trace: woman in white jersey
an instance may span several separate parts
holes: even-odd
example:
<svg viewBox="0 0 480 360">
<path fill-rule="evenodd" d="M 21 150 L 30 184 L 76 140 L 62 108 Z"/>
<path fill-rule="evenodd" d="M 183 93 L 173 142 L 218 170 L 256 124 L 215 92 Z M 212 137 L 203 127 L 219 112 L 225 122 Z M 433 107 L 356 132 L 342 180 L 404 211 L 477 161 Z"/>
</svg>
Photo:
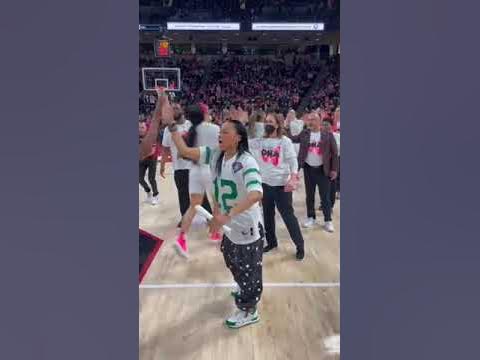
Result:
<svg viewBox="0 0 480 360">
<path fill-rule="evenodd" d="M 219 147 L 202 146 L 198 148 L 188 147 L 180 136 L 176 132 L 176 125 L 167 118 L 173 139 L 182 155 L 197 162 L 210 165 L 214 179 L 214 217 L 211 222 L 211 232 L 217 232 L 224 224 L 232 228 L 228 236 L 224 234 L 221 247 L 226 265 L 230 270 L 240 289 L 233 293 L 238 310 L 224 322 L 229 328 L 238 328 L 259 321 L 257 306 L 263 290 L 262 268 L 263 246 L 263 229 L 261 213 L 259 203 L 262 197 L 262 182 L 257 162 L 248 151 L 248 141 L 247 130 L 239 120 L 227 120 L 222 126 L 219 139 Z"/>
<path fill-rule="evenodd" d="M 296 258 L 301 261 L 304 257 L 304 241 L 298 221 L 294 213 L 292 202 L 292 192 L 298 185 L 299 180 L 298 171 L 298 161 L 292 141 L 287 137 L 283 135 L 284 131 L 282 117 L 277 114 L 269 113 L 266 118 L 265 123 L 265 136 L 262 138 L 251 140 L 250 144 L 253 153 L 256 159 L 259 164 L 262 178 L 263 194 L 262 201 L 267 244 L 263 252 L 268 252 L 278 246 L 275 230 L 275 207 L 277 208 L 297 249 Z"/>
<path fill-rule="evenodd" d="M 182 220 L 181 230 L 176 241 L 176 245 L 179 251 L 186 256 L 188 255 L 188 245 L 186 235 L 190 228 L 193 220 L 196 214 L 195 206 L 202 204 L 207 193 L 211 196 L 212 180 L 209 164 L 201 164 L 195 161 L 190 168 L 189 181 L 190 205 Z M 218 147 L 218 140 L 220 129 L 217 125 L 212 124 L 206 121 L 208 114 L 208 109 L 202 105 L 192 105 L 187 110 L 187 116 L 192 124 L 188 131 L 186 138 L 186 144 L 190 147 L 199 147 L 203 146 L 214 147 Z M 219 233 L 213 233 L 212 240 L 221 240 Z"/>
</svg>

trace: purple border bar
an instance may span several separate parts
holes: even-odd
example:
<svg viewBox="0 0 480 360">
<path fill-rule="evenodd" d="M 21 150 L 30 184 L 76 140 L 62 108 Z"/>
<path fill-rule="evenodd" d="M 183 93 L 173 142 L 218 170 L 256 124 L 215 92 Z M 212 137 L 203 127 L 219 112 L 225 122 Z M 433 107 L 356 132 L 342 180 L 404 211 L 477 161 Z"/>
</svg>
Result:
<svg viewBox="0 0 480 360">
<path fill-rule="evenodd" d="M 480 293 L 478 277 L 479 269 L 480 238 L 477 227 L 480 217 L 478 204 L 480 177 L 478 135 L 480 128 L 478 104 L 479 85 L 478 68 L 480 61 L 476 27 L 480 3 L 464 1 L 409 1 L 387 0 L 363 1 L 343 0 L 342 5 L 341 43 L 342 59 L 341 75 L 342 97 L 342 171 L 341 310 L 342 360 L 478 359 L 478 333 Z"/>
<path fill-rule="evenodd" d="M 0 359 L 129 360 L 138 358 L 138 206 L 137 179 L 138 37 L 138 3 L 134 1 L 85 0 L 81 1 L 50 0 L 46 1 L 3 1 L 0 6 L 1 79 L 0 132 L 1 174 L 0 199 L 0 282 L 2 286 L 0 302 Z"/>
</svg>

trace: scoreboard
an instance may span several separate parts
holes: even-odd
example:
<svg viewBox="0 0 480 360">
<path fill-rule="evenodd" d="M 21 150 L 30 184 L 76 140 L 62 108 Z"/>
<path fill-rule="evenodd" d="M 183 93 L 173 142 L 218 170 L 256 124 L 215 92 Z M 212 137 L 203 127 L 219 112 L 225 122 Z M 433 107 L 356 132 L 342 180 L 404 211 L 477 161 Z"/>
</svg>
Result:
<svg viewBox="0 0 480 360">
<path fill-rule="evenodd" d="M 162 39 L 162 40 L 157 39 L 156 41 L 155 39 L 155 56 L 161 58 L 171 57 L 170 56 L 170 42 L 167 40 Z"/>
</svg>

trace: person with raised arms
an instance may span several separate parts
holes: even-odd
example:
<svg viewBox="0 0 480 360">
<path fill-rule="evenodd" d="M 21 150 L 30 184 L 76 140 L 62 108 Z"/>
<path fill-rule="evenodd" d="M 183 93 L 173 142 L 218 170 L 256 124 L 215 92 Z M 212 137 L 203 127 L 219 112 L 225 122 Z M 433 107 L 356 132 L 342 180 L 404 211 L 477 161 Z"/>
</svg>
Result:
<svg viewBox="0 0 480 360">
<path fill-rule="evenodd" d="M 188 249 L 187 234 L 191 226 L 196 213 L 195 207 L 203 203 L 207 211 L 212 211 L 206 197 L 212 194 L 212 180 L 211 171 L 209 165 L 194 162 L 190 168 L 188 188 L 190 195 L 190 205 L 183 217 L 181 226 L 181 230 L 177 238 L 176 243 L 177 248 L 183 256 L 188 256 Z M 208 108 L 203 104 L 197 104 L 187 107 L 187 116 L 192 124 L 185 137 L 187 146 L 196 147 L 206 146 L 213 147 L 218 147 L 218 140 L 220 127 L 207 121 L 208 113 Z M 217 241 L 221 240 L 219 233 L 213 233 L 211 239 Z M 205 206 L 206 202 L 209 206 Z"/>
<path fill-rule="evenodd" d="M 237 310 L 231 316 L 226 319 L 225 324 L 231 328 L 239 328 L 259 321 L 257 305 L 260 300 L 263 289 L 262 265 L 264 233 L 263 224 L 259 203 L 263 197 L 262 181 L 258 165 L 255 159 L 249 152 L 247 130 L 240 120 L 245 118 L 245 112 L 238 110 L 232 112 L 232 119 L 225 122 L 221 128 L 218 147 L 203 146 L 197 147 L 189 147 L 177 132 L 177 127 L 172 116 L 168 114 L 170 105 L 167 100 L 166 108 L 167 112 L 164 119 L 172 135 L 172 139 L 182 156 L 190 159 L 200 164 L 207 164 L 211 167 L 214 191 L 214 203 L 213 218 L 210 223 L 210 233 L 218 232 L 223 225 L 227 225 L 231 230 L 228 236 L 224 233 L 221 248 L 226 266 L 230 269 L 234 279 L 238 285 L 239 289 L 233 293 Z"/>
</svg>

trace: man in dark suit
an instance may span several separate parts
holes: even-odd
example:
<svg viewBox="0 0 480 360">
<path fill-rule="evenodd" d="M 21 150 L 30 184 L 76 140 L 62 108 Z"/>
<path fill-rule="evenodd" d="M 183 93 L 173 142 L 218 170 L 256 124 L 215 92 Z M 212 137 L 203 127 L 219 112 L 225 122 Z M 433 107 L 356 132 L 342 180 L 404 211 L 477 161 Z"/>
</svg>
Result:
<svg viewBox="0 0 480 360">
<path fill-rule="evenodd" d="M 338 158 L 338 149 L 333 133 L 322 130 L 322 117 L 316 111 L 308 115 L 306 126 L 302 132 L 297 136 L 289 135 L 293 142 L 300 144 L 298 159 L 299 169 L 304 169 L 304 175 L 306 192 L 307 220 L 303 225 L 307 228 L 313 227 L 316 223 L 315 204 L 315 190 L 318 185 L 321 201 L 321 206 L 325 222 L 324 229 L 329 232 L 334 232 L 331 214 L 332 208 L 330 193 L 331 182 L 337 177 L 339 163 Z"/>
</svg>

